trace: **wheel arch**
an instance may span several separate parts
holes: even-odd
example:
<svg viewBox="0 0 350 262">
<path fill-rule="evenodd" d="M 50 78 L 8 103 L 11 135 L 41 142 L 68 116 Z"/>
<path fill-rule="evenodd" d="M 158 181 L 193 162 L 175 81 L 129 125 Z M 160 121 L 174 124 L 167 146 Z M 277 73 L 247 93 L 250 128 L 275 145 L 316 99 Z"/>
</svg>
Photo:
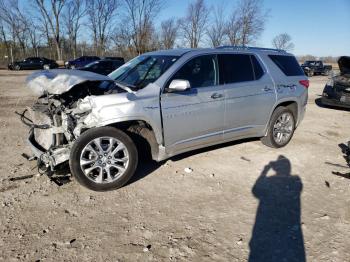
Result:
<svg viewBox="0 0 350 262">
<path fill-rule="evenodd" d="M 159 149 L 159 144 L 162 142 L 157 141 L 156 133 L 152 126 L 148 122 L 144 120 L 128 120 L 124 121 L 112 123 L 104 126 L 109 126 L 117 128 L 123 131 L 128 134 L 141 149 L 145 151 L 151 155 L 154 160 L 158 159 Z"/>
<path fill-rule="evenodd" d="M 285 107 L 291 110 L 293 114 L 296 125 L 297 125 L 299 116 L 298 103 L 296 100 L 287 99 L 289 100 L 280 101 L 275 105 L 271 111 L 268 123 L 266 124 L 265 133 L 264 131 L 265 137 L 268 131 L 268 127 L 271 120 L 272 115 L 275 110 L 279 107 Z"/>
</svg>

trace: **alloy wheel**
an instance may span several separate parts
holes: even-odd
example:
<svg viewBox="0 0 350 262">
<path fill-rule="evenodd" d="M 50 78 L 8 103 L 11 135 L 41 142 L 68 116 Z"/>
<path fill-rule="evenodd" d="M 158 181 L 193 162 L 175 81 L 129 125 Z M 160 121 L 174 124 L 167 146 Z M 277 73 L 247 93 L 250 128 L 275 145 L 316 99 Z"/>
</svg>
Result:
<svg viewBox="0 0 350 262">
<path fill-rule="evenodd" d="M 126 147 L 122 142 L 117 139 L 113 137 L 99 137 L 89 142 L 83 149 L 81 153 L 80 160 L 80 166 L 85 176 L 91 180 L 96 183 L 109 183 L 113 182 L 123 175 L 128 167 L 129 161 L 129 153 Z"/>
<path fill-rule="evenodd" d="M 275 141 L 278 145 L 283 145 L 287 143 L 290 139 L 293 133 L 294 123 L 294 119 L 291 113 L 287 112 L 285 112 L 279 116 L 275 122 L 273 128 L 273 137 Z"/>
</svg>

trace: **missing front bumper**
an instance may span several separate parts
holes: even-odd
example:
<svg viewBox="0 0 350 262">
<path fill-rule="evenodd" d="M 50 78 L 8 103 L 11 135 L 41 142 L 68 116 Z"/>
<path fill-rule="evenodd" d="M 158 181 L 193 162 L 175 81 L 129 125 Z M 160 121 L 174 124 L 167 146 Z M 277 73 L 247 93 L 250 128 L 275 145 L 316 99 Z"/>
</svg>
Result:
<svg viewBox="0 0 350 262">
<path fill-rule="evenodd" d="M 48 150 L 43 149 L 37 142 L 35 139 L 33 130 L 31 129 L 29 133 L 28 142 L 32 152 L 37 159 L 40 165 L 44 165 L 47 169 L 54 171 L 56 166 L 57 166 L 69 160 L 70 151 L 70 147 L 69 145 L 51 148 Z"/>
</svg>

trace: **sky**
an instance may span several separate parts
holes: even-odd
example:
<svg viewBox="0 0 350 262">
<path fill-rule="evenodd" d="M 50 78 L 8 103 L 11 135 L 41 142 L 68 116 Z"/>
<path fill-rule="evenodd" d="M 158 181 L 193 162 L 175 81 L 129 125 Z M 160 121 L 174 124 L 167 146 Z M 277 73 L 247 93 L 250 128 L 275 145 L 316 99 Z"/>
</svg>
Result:
<svg viewBox="0 0 350 262">
<path fill-rule="evenodd" d="M 264 8 L 269 9 L 269 16 L 265 26 L 265 30 L 254 46 L 267 47 L 271 47 L 272 38 L 281 33 L 287 33 L 291 36 L 295 47 L 292 52 L 296 55 L 305 55 L 309 54 L 317 56 L 331 56 L 350 55 L 350 0 L 264 0 Z M 188 4 L 191 0 L 166 0 L 165 5 L 166 8 L 159 14 L 158 21 L 166 19 L 170 17 L 181 17 L 185 15 Z M 206 4 L 210 7 L 214 6 L 218 3 L 222 2 L 227 16 L 234 8 L 235 4 L 237 4 L 238 0 L 206 0 Z"/>
</svg>

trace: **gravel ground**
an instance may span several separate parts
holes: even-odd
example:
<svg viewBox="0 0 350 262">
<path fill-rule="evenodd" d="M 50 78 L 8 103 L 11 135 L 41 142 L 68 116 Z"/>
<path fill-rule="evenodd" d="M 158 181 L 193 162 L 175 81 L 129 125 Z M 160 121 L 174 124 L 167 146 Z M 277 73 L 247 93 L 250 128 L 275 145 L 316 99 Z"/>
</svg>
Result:
<svg viewBox="0 0 350 262">
<path fill-rule="evenodd" d="M 176 157 L 163 163 L 141 163 L 134 179 L 123 188 L 112 192 L 98 193 L 83 188 L 75 180 L 60 186 L 50 181 L 47 176 L 38 174 L 34 162 L 28 162 L 20 156 L 22 152 L 30 153 L 26 143 L 27 129 L 13 112 L 33 103 L 34 97 L 24 88 L 24 78 L 30 72 L 16 72 L 0 71 L 0 261 L 214 261 L 311 261 L 349 261 L 350 253 L 350 178 L 335 175 L 331 172 L 349 173 L 338 144 L 346 142 L 350 139 L 350 112 L 319 107 L 315 102 L 321 93 L 327 77 L 312 77 L 309 92 L 309 102 L 305 118 L 287 147 L 276 150 L 265 147 L 257 140 L 241 141 L 194 152 Z"/>
</svg>

